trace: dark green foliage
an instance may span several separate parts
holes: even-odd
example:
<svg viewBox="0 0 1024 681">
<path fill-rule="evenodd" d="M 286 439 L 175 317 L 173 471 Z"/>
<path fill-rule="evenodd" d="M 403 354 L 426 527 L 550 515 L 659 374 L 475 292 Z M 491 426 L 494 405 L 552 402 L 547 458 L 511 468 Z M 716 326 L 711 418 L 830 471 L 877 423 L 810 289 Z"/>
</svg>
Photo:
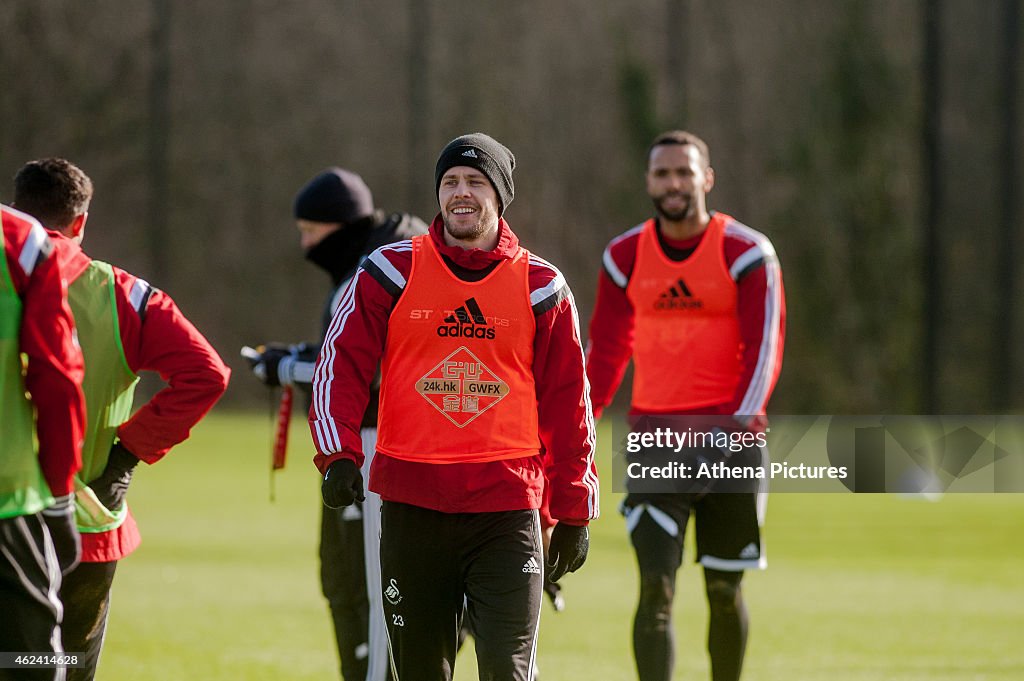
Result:
<svg viewBox="0 0 1024 681">
<path fill-rule="evenodd" d="M 879 50 L 862 3 L 847 3 L 845 16 L 833 35 L 834 50 L 828 57 L 819 81 L 807 88 L 810 112 L 805 127 L 787 141 L 774 172 L 788 177 L 797 188 L 775 222 L 788 224 L 790 232 L 782 256 L 789 303 L 787 378 L 791 406 L 798 411 L 812 413 L 909 413 L 916 406 L 916 348 L 919 343 L 920 275 L 914 219 L 909 200 L 914 171 L 900 155 L 903 135 L 914 127 L 910 94 L 904 86 L 905 78 Z"/>
</svg>

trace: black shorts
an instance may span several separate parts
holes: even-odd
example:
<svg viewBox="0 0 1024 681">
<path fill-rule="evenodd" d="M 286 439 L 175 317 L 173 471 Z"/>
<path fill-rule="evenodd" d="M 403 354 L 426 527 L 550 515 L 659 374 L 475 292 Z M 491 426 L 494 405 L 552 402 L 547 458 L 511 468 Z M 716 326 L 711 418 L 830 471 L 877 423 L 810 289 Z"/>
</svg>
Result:
<svg viewBox="0 0 1024 681">
<path fill-rule="evenodd" d="M 695 494 L 673 493 L 629 493 L 622 503 L 621 508 L 642 571 L 652 570 L 673 572 L 681 565 L 686 526 L 692 511 L 695 518 L 697 561 L 706 568 L 725 571 L 737 571 L 765 568 L 767 561 L 761 538 L 761 532 L 767 496 L 766 492 Z"/>
</svg>

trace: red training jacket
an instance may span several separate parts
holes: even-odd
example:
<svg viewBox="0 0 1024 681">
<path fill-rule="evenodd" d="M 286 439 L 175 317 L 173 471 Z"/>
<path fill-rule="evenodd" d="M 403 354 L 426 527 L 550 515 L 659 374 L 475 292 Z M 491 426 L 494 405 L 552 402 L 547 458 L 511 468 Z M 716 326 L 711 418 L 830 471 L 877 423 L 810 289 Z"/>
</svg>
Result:
<svg viewBox="0 0 1024 681">
<path fill-rule="evenodd" d="M 371 467 L 369 487 L 385 499 L 445 512 L 488 512 L 541 508 L 546 482 L 550 489 L 550 515 L 556 520 L 581 526 L 599 515 L 598 482 L 594 458 L 595 430 L 586 381 L 577 312 L 571 292 L 559 270 L 531 254 L 528 277 L 536 323 L 533 372 L 536 382 L 540 439 L 546 454 L 484 463 L 440 464 L 404 461 L 377 452 Z M 366 259 L 344 294 L 329 330 L 316 368 L 310 426 L 317 451 L 314 462 L 322 474 L 333 461 L 346 457 L 363 464 L 359 427 L 368 398 L 368 387 L 382 355 L 389 316 L 410 275 L 412 260 L 411 242 L 407 240 L 381 247 Z M 502 219 L 498 246 L 492 251 L 447 246 L 442 238 L 443 223 L 438 215 L 429 231 L 440 253 L 460 268 L 480 270 L 517 252 L 520 241 Z"/>
<path fill-rule="evenodd" d="M 81 449 L 86 419 L 84 400 L 80 386 L 84 374 L 82 354 L 74 335 L 73 318 L 67 302 L 66 275 L 56 257 L 52 257 L 53 246 L 44 229 L 33 217 L 1 205 L 4 246 L 8 268 L 15 289 L 22 298 L 22 319 L 20 333 L 20 350 L 28 356 L 25 385 L 35 407 L 40 467 L 54 496 L 69 495 L 74 489 L 74 476 L 81 467 Z"/>
<path fill-rule="evenodd" d="M 781 270 L 773 246 L 764 235 L 723 214 L 715 213 L 711 218 L 726 220 L 723 248 L 726 264 L 737 285 L 737 310 L 744 349 L 740 380 L 734 395 L 729 402 L 700 409 L 700 413 L 755 418 L 752 424 L 743 419 L 744 424 L 757 428 L 762 425 L 766 406 L 781 371 L 785 325 L 785 302 Z M 587 353 L 587 372 L 591 387 L 591 396 L 596 418 L 611 401 L 621 382 L 633 349 L 634 311 L 626 292 L 635 262 L 642 223 L 612 240 L 604 251 L 595 309 L 590 326 Z M 703 236 L 703 232 L 689 239 L 677 242 L 660 236 L 670 248 L 685 250 L 696 248 Z M 666 373 L 672 374 L 671 358 L 666 358 Z"/>
<path fill-rule="evenodd" d="M 114 290 L 121 341 L 128 365 L 132 372 L 155 371 L 168 384 L 118 428 L 118 437 L 124 447 L 144 462 L 152 464 L 160 460 L 172 447 L 188 438 L 191 428 L 199 422 L 221 396 L 227 387 L 230 371 L 207 340 L 182 313 L 168 295 L 120 268 L 113 267 L 115 281 Z M 119 560 L 136 549 L 142 539 L 131 513 L 120 527 L 106 533 L 82 533 L 83 562 L 101 562 Z M 68 280 L 73 281 L 85 271 L 91 260 L 74 242 L 55 232 L 50 232 Z"/>
</svg>

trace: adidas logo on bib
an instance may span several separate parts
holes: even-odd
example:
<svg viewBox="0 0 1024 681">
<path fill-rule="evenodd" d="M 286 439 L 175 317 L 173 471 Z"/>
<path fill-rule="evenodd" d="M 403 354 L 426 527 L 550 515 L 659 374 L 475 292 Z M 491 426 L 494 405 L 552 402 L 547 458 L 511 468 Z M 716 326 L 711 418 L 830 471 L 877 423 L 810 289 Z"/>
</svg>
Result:
<svg viewBox="0 0 1024 681">
<path fill-rule="evenodd" d="M 495 336 L 495 328 L 489 324 L 475 298 L 470 298 L 461 306 L 452 312 L 435 331 L 439 337 L 462 338 L 472 338 L 484 340 L 493 340 Z"/>
<path fill-rule="evenodd" d="M 670 286 L 667 290 L 660 294 L 654 305 L 655 309 L 660 310 L 695 309 L 699 309 L 703 307 L 703 301 L 695 298 L 683 279 L 679 278 L 677 282 Z"/>
</svg>

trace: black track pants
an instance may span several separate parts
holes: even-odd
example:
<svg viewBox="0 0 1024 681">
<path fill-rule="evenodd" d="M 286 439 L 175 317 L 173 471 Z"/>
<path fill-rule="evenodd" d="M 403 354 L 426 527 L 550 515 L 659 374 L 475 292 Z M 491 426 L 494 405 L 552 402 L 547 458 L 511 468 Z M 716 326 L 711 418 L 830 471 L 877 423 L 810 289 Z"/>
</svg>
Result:
<svg viewBox="0 0 1024 681">
<path fill-rule="evenodd" d="M 73 571 L 64 577 L 60 592 L 65 608 L 64 622 L 62 627 L 64 647 L 68 652 L 78 653 L 82 667 L 68 669 L 67 681 L 91 681 L 95 677 L 109 614 L 111 588 L 117 561 L 95 563 L 89 562 L 80 563 Z"/>
<path fill-rule="evenodd" d="M 63 652 L 60 639 L 60 624 L 63 614 L 58 595 L 61 579 L 56 553 L 47 529 L 39 514 L 0 519 L 0 651 L 50 654 Z M 18 669 L 0 669 L 0 681 L 64 681 L 66 669 L 22 668 Z"/>
<path fill-rule="evenodd" d="M 346 681 L 362 681 L 367 677 L 368 617 L 369 604 L 367 599 L 363 536 L 363 522 L 359 514 L 354 514 L 352 519 L 344 519 L 344 509 L 332 509 L 323 507 L 320 549 L 322 590 L 329 603 L 338 648 L 342 678 Z"/>
<path fill-rule="evenodd" d="M 384 606 L 396 681 L 447 681 L 452 678 L 457 650 L 461 614 L 464 606 L 474 635 L 480 681 L 529 681 L 533 677 L 543 581 L 543 551 L 538 512 L 530 510 L 484 513 L 448 514 L 408 505 L 384 501 L 382 513 L 381 559 Z"/>
</svg>

